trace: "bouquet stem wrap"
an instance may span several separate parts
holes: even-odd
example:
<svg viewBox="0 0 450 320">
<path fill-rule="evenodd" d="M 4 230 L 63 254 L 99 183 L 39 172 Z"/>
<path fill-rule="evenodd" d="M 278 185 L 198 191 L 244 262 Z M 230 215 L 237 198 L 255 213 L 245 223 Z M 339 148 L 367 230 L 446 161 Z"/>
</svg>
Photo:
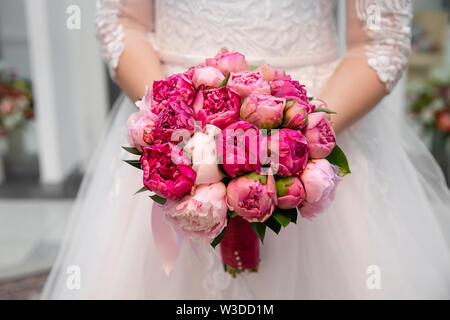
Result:
<svg viewBox="0 0 450 320">
<path fill-rule="evenodd" d="M 259 240 L 250 223 L 239 216 L 236 216 L 230 219 L 223 239 L 220 243 L 221 255 L 225 270 L 235 276 L 235 274 L 245 270 L 257 271 L 259 260 Z"/>
</svg>

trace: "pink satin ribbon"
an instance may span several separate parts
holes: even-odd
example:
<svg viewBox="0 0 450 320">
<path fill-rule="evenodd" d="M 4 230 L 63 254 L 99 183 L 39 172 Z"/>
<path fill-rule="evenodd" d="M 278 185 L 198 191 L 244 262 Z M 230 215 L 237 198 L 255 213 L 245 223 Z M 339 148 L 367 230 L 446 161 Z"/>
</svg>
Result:
<svg viewBox="0 0 450 320">
<path fill-rule="evenodd" d="M 164 219 L 164 214 L 163 210 L 164 206 L 154 202 L 152 207 L 151 220 L 153 237 L 156 249 L 161 260 L 166 275 L 169 276 L 180 253 L 183 241 L 183 237 L 181 233 L 174 230 Z"/>
</svg>

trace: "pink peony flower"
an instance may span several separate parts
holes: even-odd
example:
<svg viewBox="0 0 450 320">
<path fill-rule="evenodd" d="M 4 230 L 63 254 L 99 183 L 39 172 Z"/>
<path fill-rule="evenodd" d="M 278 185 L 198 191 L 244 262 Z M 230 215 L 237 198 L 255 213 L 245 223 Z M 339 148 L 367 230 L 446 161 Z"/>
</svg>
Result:
<svg viewBox="0 0 450 320">
<path fill-rule="evenodd" d="M 337 176 L 337 168 L 333 166 L 325 159 L 318 159 L 309 161 L 300 178 L 304 186 L 306 194 L 306 200 L 299 205 L 300 215 L 305 218 L 310 219 L 326 210 L 331 204 L 334 199 L 337 186 L 341 179 Z"/>
<path fill-rule="evenodd" d="M 285 107 L 286 101 L 284 98 L 279 98 L 269 95 L 260 95 L 259 93 L 253 92 L 244 102 L 240 110 L 240 118 L 249 122 L 261 129 L 270 129 L 279 127 L 283 121 L 283 112 Z"/>
<path fill-rule="evenodd" d="M 199 68 L 195 70 L 193 77 L 193 83 L 196 89 L 205 89 L 218 88 L 225 78 L 221 71 L 213 67 L 207 66 L 208 67 Z"/>
<path fill-rule="evenodd" d="M 200 63 L 200 64 L 193 66 L 189 67 L 189 69 L 184 73 L 187 77 L 188 79 L 192 81 L 195 74 L 195 71 L 202 68 L 206 67 L 206 64 L 204 63 Z"/>
<path fill-rule="evenodd" d="M 195 90 L 191 80 L 187 74 L 174 74 L 161 81 L 153 81 L 153 88 L 151 97 L 152 101 L 152 113 L 159 114 L 167 103 L 171 100 L 180 100 L 184 102 L 189 106 L 191 106 L 194 99 L 195 94 Z"/>
<path fill-rule="evenodd" d="M 244 55 L 240 53 L 236 52 L 230 52 L 227 48 L 222 48 L 220 52 L 213 58 L 209 58 L 205 60 L 205 65 L 214 67 L 218 69 L 226 76 L 229 72 L 238 72 L 244 70 L 248 70 L 249 68 Z"/>
<path fill-rule="evenodd" d="M 280 178 L 276 180 L 277 194 L 277 206 L 281 209 L 289 209 L 296 208 L 299 204 L 305 200 L 306 196 L 304 188 L 302 183 L 296 175 L 291 177 L 286 177 Z"/>
<path fill-rule="evenodd" d="M 267 147 L 266 138 L 262 136 L 258 128 L 246 121 L 239 121 L 230 125 L 223 130 L 217 142 L 218 146 L 217 147 L 218 156 L 224 170 L 230 177 L 235 177 L 246 172 L 257 171 L 259 172 L 262 165 L 262 156 L 267 155 Z"/>
<path fill-rule="evenodd" d="M 238 93 L 243 97 L 247 97 L 253 92 L 257 92 L 260 94 L 270 94 L 271 90 L 270 86 L 267 81 L 265 81 L 262 73 L 257 71 L 249 71 L 245 70 L 240 72 L 235 73 L 231 73 L 230 77 L 227 84 L 229 87 Z"/>
<path fill-rule="evenodd" d="M 285 98 L 288 100 L 300 100 L 308 103 L 308 99 L 306 91 L 303 85 L 301 85 L 297 80 L 292 80 L 290 76 L 286 76 L 280 79 L 271 81 L 270 83 L 272 95 L 279 97 Z"/>
<path fill-rule="evenodd" d="M 332 151 L 336 145 L 336 136 L 334 131 L 330 122 L 327 118 L 327 114 L 324 112 L 316 112 L 314 113 L 310 113 L 308 117 L 308 124 L 305 131 L 305 136 L 308 140 L 309 154 L 311 158 L 317 159 L 326 158 Z"/>
<path fill-rule="evenodd" d="M 129 142 L 134 146 L 140 151 L 142 151 L 142 148 L 151 144 L 153 141 L 151 134 L 151 132 L 154 126 L 157 116 L 149 111 L 141 111 L 133 113 L 127 120 L 128 138 Z"/>
<path fill-rule="evenodd" d="M 235 212 L 249 222 L 264 222 L 272 213 L 277 202 L 275 180 L 272 175 L 262 176 L 255 172 L 253 172 L 246 175 L 231 180 L 227 187 L 227 201 L 229 209 L 230 210 Z"/>
<path fill-rule="evenodd" d="M 261 66 L 255 70 L 262 73 L 264 77 L 264 79 L 268 82 L 275 80 L 279 80 L 286 76 L 285 70 L 279 69 L 275 69 L 271 66 L 268 64 L 264 64 L 266 65 Z"/>
<path fill-rule="evenodd" d="M 327 104 L 323 101 L 319 99 L 314 99 L 309 102 L 311 108 L 309 112 L 313 112 L 316 108 L 328 108 Z"/>
<path fill-rule="evenodd" d="M 145 187 L 149 190 L 154 192 L 160 196 L 169 199 L 178 199 L 190 192 L 194 184 L 196 177 L 196 173 L 189 165 L 189 161 L 183 157 L 183 153 L 181 149 L 172 143 L 165 143 L 161 144 L 156 144 L 149 146 L 143 148 L 143 152 L 140 158 L 143 172 L 143 182 Z"/>
<path fill-rule="evenodd" d="M 223 87 L 218 89 L 200 90 L 197 95 L 194 102 L 193 108 L 196 120 L 201 121 L 203 125 L 210 124 L 214 125 L 222 129 L 238 120 L 239 116 L 239 111 L 241 102 L 241 98 L 238 94 L 226 87 Z"/>
<path fill-rule="evenodd" d="M 180 200 L 172 200 L 168 201 L 164 208 L 165 215 L 168 221 L 178 229 L 182 231 L 184 235 L 190 239 L 210 243 L 218 236 L 227 225 L 227 217 L 226 186 L 221 182 L 200 185 L 196 187 L 194 193 L 186 196 Z"/>
<path fill-rule="evenodd" d="M 184 101 L 173 99 L 174 100 L 169 100 L 161 111 L 157 116 L 153 130 L 149 133 L 154 143 L 160 143 L 169 142 L 178 143 L 182 140 L 182 136 L 179 133 L 184 129 L 190 136 L 194 131 L 195 119 L 194 121 L 193 110 Z"/>
<path fill-rule="evenodd" d="M 278 167 L 276 174 L 284 177 L 298 175 L 306 166 L 308 159 L 308 147 L 307 140 L 300 131 L 286 128 L 285 129 L 281 129 L 274 133 L 269 138 L 269 143 L 271 154 L 272 167 L 275 169 Z"/>
<path fill-rule="evenodd" d="M 207 184 L 221 181 L 224 176 L 220 170 L 217 159 L 217 152 L 216 137 L 221 134 L 221 130 L 217 127 L 207 124 L 202 131 L 196 131 L 184 148 L 184 150 L 191 160 L 193 168 L 197 175 L 196 180 L 196 184 Z"/>
<path fill-rule="evenodd" d="M 7 115 L 12 113 L 16 107 L 15 99 L 5 98 L 1 100 L 0 105 L 0 114 Z"/>
<path fill-rule="evenodd" d="M 303 100 L 297 99 L 300 101 L 290 100 L 286 103 L 286 107 L 284 111 L 284 119 L 283 126 L 291 129 L 302 130 L 305 128 L 308 122 L 308 114 L 311 108 L 309 104 Z"/>
</svg>

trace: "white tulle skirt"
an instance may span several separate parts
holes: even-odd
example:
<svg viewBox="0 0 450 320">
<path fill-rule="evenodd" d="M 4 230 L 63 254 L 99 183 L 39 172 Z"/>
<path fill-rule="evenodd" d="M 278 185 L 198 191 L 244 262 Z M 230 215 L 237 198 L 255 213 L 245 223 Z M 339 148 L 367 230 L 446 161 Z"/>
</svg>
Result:
<svg viewBox="0 0 450 320">
<path fill-rule="evenodd" d="M 284 299 L 450 299 L 450 195 L 439 167 L 423 144 L 388 106 L 382 103 L 363 119 L 338 137 L 338 143 L 348 156 L 352 171 L 341 183 L 335 201 L 327 212 L 311 221 L 300 218 L 297 225 L 290 225 L 277 236 L 268 230 L 261 252 L 261 260 L 258 273 L 245 273 L 233 278 L 223 271 L 218 247 L 215 251 L 208 245 L 200 245 L 196 255 L 185 245 L 170 277 L 166 277 L 155 248 L 151 232 L 151 201 L 145 193 L 133 195 L 142 185 L 141 172 L 122 162 L 130 156 L 119 148 L 123 145 L 127 145 L 125 123 L 134 106 L 127 98 L 120 98 L 115 107 L 107 128 L 85 177 L 73 211 L 66 238 L 43 293 L 43 299 L 201 299 L 215 298 Z M 79 287 L 73 284 L 73 276 L 79 276 Z"/>
</svg>

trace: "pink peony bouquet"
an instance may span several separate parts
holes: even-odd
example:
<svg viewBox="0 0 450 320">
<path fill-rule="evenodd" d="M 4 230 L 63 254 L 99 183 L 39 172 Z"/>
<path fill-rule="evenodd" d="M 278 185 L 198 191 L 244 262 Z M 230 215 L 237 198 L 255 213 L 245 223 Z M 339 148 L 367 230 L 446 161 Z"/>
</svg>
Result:
<svg viewBox="0 0 450 320">
<path fill-rule="evenodd" d="M 152 226 L 156 245 L 166 270 L 170 272 L 182 240 L 208 242 L 215 248 L 219 243 L 225 269 L 233 275 L 244 270 L 256 271 L 259 263 L 259 240 L 263 242 L 267 227 L 277 234 L 291 223 L 296 223 L 298 215 L 308 220 L 325 211 L 333 201 L 341 177 L 350 172 L 345 155 L 336 144 L 336 138 L 329 116 L 331 112 L 325 103 L 308 97 L 305 87 L 284 72 L 267 65 L 257 67 L 248 65 L 244 55 L 223 49 L 217 56 L 190 68 L 184 73 L 172 75 L 163 80 L 154 82 L 152 91 L 147 88 L 145 96 L 136 103 L 139 111 L 131 115 L 127 123 L 129 142 L 133 145 L 124 149 L 140 158 L 125 161 L 143 171 L 143 188 L 137 192 L 151 191 L 155 203 L 152 213 Z M 168 224 L 174 235 L 175 243 L 165 230 Z"/>
</svg>

